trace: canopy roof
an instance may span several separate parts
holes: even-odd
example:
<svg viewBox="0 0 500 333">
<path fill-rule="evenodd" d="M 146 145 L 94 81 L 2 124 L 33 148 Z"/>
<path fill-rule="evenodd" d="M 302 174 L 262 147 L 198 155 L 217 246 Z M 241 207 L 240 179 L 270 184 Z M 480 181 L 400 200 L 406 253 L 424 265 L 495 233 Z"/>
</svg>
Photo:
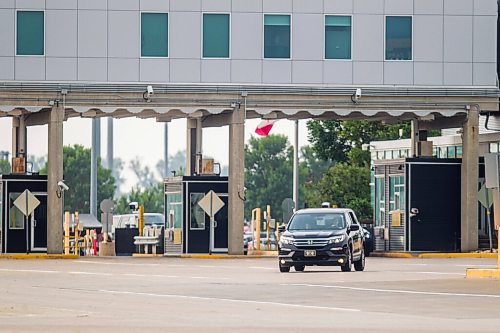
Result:
<svg viewBox="0 0 500 333">
<path fill-rule="evenodd" d="M 0 85 L 0 116 L 13 116 L 50 110 L 54 103 L 64 103 L 67 117 L 107 117 L 122 118 L 126 117 L 155 118 L 159 121 L 169 121 L 176 118 L 217 116 L 231 112 L 235 107 L 246 104 L 247 118 L 292 119 L 343 119 L 400 120 L 420 118 L 429 119 L 467 115 L 468 108 L 472 105 L 478 105 L 482 111 L 497 111 L 500 91 L 497 87 L 427 87 L 405 86 L 324 86 L 310 85 L 306 86 L 286 85 L 275 86 L 263 85 L 151 84 L 154 94 L 147 98 L 147 84 L 103 83 L 55 83 L 5 82 Z M 353 96 L 359 87 L 363 95 L 357 101 Z"/>
</svg>

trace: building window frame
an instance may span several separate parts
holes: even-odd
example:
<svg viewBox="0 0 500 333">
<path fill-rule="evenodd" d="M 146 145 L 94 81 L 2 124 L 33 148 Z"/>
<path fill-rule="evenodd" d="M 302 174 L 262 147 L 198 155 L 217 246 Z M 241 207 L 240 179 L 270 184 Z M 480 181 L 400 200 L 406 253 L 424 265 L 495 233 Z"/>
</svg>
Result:
<svg viewBox="0 0 500 333">
<path fill-rule="evenodd" d="M 262 28 L 263 26 L 262 35 L 262 59 L 265 60 L 290 61 L 292 58 L 293 47 L 292 43 L 293 39 L 293 31 L 292 27 L 293 21 L 293 17 L 291 13 L 283 13 L 262 13 Z M 288 57 L 266 57 L 266 39 L 265 26 L 266 28 L 265 20 L 266 16 L 288 16 L 289 20 L 289 41 L 288 39 L 289 47 L 289 53 Z"/>
<path fill-rule="evenodd" d="M 201 15 L 201 56 L 202 59 L 231 59 L 231 48 L 232 28 L 231 30 L 232 24 L 232 16 L 230 12 L 202 12 Z M 227 56 L 219 57 L 221 56 L 205 56 L 204 43 L 205 42 L 204 35 L 204 31 L 205 15 L 226 15 L 228 18 L 228 51 Z"/>
<path fill-rule="evenodd" d="M 348 61 L 352 62 L 353 54 L 352 56 L 353 50 L 353 22 L 354 20 L 353 15 L 349 15 L 329 14 L 324 14 L 323 40 L 323 60 L 328 61 Z M 326 33 L 327 23 L 327 17 L 349 17 L 350 19 L 350 51 L 349 58 L 328 58 L 326 53 L 327 51 L 326 43 L 327 43 Z"/>
<path fill-rule="evenodd" d="M 159 11 L 140 11 L 139 14 L 139 53 L 140 59 L 165 59 L 169 58 L 170 52 L 170 17 L 169 12 Z M 166 56 L 152 55 L 143 55 L 142 42 L 142 24 L 143 14 L 161 14 L 166 15 L 167 20 L 166 47 Z"/>
<path fill-rule="evenodd" d="M 14 40 L 15 46 L 14 44 L 15 50 L 15 55 L 21 57 L 44 57 L 46 53 L 46 13 L 44 9 L 16 9 L 15 14 L 15 36 Z M 42 54 L 20 54 L 18 51 L 18 39 L 19 37 L 18 32 L 19 34 L 18 27 L 18 17 L 20 12 L 38 12 L 43 13 L 43 50 Z"/>
<path fill-rule="evenodd" d="M 389 62 L 412 62 L 414 58 L 414 15 L 384 15 L 384 61 Z M 387 30 L 388 18 L 410 18 L 411 22 L 411 47 L 410 58 L 408 59 L 388 59 L 387 56 L 387 42 L 388 38 L 387 37 Z"/>
</svg>

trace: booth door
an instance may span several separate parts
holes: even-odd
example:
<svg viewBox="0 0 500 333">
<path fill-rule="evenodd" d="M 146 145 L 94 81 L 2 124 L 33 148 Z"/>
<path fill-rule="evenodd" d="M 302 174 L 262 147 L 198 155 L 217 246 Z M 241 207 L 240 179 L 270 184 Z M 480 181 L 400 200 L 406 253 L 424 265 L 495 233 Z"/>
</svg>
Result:
<svg viewBox="0 0 500 333">
<path fill-rule="evenodd" d="M 5 200 L 7 204 L 5 208 L 7 211 L 5 212 L 6 216 L 6 222 L 4 227 L 5 235 L 4 244 L 5 242 L 6 253 L 28 253 L 28 229 L 26 225 L 25 217 L 21 211 L 14 205 L 14 201 L 18 198 L 21 193 L 15 192 L 10 192 Z"/>
<path fill-rule="evenodd" d="M 461 194 L 460 181 L 461 177 L 460 164 L 453 164 L 411 164 L 409 171 L 409 201 L 407 209 L 410 213 L 412 208 L 418 209 L 418 213 L 410 218 L 409 229 L 410 251 L 437 251 L 452 252 L 460 250 L 460 206 Z"/>
<path fill-rule="evenodd" d="M 47 195 L 39 194 L 35 194 L 36 198 L 40 201 L 40 205 L 36 208 L 30 217 L 30 231 L 31 237 L 30 246 L 32 252 L 47 252 Z"/>
<path fill-rule="evenodd" d="M 215 214 L 214 219 L 217 223 L 213 233 L 214 237 L 214 248 L 210 250 L 217 252 L 228 252 L 228 198 L 227 194 L 218 194 L 221 200 L 224 202 L 224 206 Z"/>
</svg>

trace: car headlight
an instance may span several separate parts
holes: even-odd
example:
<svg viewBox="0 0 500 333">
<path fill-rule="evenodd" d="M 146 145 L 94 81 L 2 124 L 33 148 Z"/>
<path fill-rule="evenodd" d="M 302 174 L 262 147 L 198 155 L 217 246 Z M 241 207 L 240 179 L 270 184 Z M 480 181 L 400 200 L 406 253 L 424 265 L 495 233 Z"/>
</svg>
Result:
<svg viewBox="0 0 500 333">
<path fill-rule="evenodd" d="M 284 245 L 292 245 L 293 243 L 293 238 L 287 237 L 281 237 L 280 239 L 280 243 Z"/>
<path fill-rule="evenodd" d="M 340 235 L 342 236 L 335 236 L 328 239 L 328 244 L 337 244 L 343 242 L 345 238 L 345 235 Z"/>
</svg>

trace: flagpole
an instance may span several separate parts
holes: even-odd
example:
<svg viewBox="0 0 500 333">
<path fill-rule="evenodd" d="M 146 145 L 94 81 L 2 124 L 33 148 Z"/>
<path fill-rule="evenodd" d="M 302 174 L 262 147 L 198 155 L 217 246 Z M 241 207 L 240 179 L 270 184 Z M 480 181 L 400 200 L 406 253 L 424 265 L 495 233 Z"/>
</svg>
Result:
<svg viewBox="0 0 500 333">
<path fill-rule="evenodd" d="M 299 209 L 298 199 L 299 195 L 298 186 L 299 174 L 298 176 L 299 171 L 299 167 L 298 152 L 299 148 L 298 139 L 298 130 L 299 120 L 295 120 L 295 126 L 294 147 L 294 154 L 293 175 L 293 200 L 294 202 L 295 210 Z"/>
</svg>

